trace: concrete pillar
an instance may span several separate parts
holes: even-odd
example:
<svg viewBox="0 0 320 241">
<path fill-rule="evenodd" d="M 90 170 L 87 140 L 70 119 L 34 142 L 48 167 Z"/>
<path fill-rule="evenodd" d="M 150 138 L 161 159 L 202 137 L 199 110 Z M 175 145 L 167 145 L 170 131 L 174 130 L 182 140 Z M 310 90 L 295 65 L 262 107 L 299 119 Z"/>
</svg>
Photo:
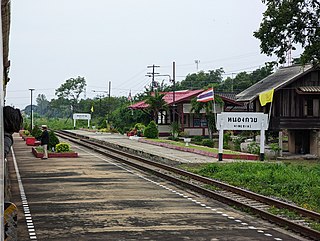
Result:
<svg viewBox="0 0 320 241">
<path fill-rule="evenodd" d="M 296 153 L 295 142 L 295 131 L 292 130 L 288 130 L 288 149 L 289 153 Z"/>
<path fill-rule="evenodd" d="M 283 155 L 283 134 L 282 130 L 280 131 L 279 132 L 279 148 L 280 146 L 279 156 L 282 157 Z"/>
<path fill-rule="evenodd" d="M 320 142 L 319 140 L 320 132 L 319 130 L 314 130 L 310 131 L 310 154 L 319 156 Z"/>
</svg>

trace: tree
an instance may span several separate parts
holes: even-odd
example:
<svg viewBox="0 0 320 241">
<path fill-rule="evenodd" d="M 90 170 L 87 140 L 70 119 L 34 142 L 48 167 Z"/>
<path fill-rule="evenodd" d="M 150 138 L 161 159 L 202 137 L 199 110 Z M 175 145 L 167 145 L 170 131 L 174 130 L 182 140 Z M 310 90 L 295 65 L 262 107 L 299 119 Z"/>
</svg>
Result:
<svg viewBox="0 0 320 241">
<path fill-rule="evenodd" d="M 40 115 L 43 115 L 47 113 L 50 102 L 47 100 L 45 95 L 43 94 L 39 94 L 36 99 L 37 104 L 38 108 L 38 111 Z"/>
<path fill-rule="evenodd" d="M 238 73 L 235 78 L 228 77 L 217 87 L 217 91 L 231 92 L 235 92 L 237 93 L 242 91 L 266 77 L 273 73 L 273 68 L 274 64 L 272 63 L 265 63 L 267 64 L 263 67 L 259 68 L 255 70 L 251 73 L 243 72 Z"/>
<path fill-rule="evenodd" d="M 284 63 L 288 51 L 296 48 L 294 47 L 300 44 L 305 49 L 301 57 L 301 62 L 304 63 L 313 62 L 314 64 L 319 63 L 320 57 L 320 22 L 319 18 L 320 14 L 320 4 L 319 0 L 262 0 L 266 5 L 268 9 L 264 12 L 264 16 L 262 22 L 258 31 L 254 32 L 254 36 L 261 41 L 260 47 L 262 52 L 270 56 L 274 53 L 279 59 L 279 63 Z"/>
<path fill-rule="evenodd" d="M 86 82 L 84 77 L 77 76 L 79 77 L 75 78 L 71 78 L 69 79 L 57 89 L 56 89 L 55 93 L 58 97 L 59 98 L 64 98 L 69 100 L 71 105 L 73 109 L 73 111 L 77 111 L 77 106 L 79 102 L 79 98 L 82 92 L 83 93 L 84 91 L 86 86 Z"/>
<path fill-rule="evenodd" d="M 187 75 L 186 79 L 181 81 L 176 84 L 176 90 L 180 90 L 191 89 L 191 90 L 196 89 L 202 89 L 206 88 L 210 85 L 214 84 L 218 84 L 222 82 L 222 75 L 225 71 L 221 68 L 214 70 L 209 70 L 209 73 L 205 73 L 204 71 L 200 71 L 200 72 Z"/>
<path fill-rule="evenodd" d="M 153 120 L 157 123 L 158 116 L 158 112 L 159 114 L 160 110 L 166 109 L 168 108 L 167 104 L 163 98 L 165 94 L 160 94 L 157 90 L 154 94 L 154 96 L 150 95 L 147 98 L 145 102 L 146 103 L 150 106 L 147 108 L 151 111 Z"/>
</svg>

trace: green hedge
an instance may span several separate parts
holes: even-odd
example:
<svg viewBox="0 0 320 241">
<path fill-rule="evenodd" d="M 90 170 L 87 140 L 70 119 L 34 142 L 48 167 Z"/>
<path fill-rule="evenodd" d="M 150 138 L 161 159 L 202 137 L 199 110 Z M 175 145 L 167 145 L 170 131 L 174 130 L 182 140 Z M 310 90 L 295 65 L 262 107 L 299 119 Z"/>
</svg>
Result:
<svg viewBox="0 0 320 241">
<path fill-rule="evenodd" d="M 159 133 L 156 123 L 153 121 L 151 121 L 145 129 L 144 132 L 144 136 L 148 138 L 154 139 L 158 138 L 159 134 Z"/>
</svg>

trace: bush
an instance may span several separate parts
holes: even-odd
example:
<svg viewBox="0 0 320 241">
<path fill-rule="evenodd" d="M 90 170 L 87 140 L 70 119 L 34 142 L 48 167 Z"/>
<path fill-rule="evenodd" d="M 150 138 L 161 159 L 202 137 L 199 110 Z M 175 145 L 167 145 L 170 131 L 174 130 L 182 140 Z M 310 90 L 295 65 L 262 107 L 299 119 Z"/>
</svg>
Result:
<svg viewBox="0 0 320 241">
<path fill-rule="evenodd" d="M 28 136 L 30 135 L 30 132 L 27 130 L 23 130 L 23 135 Z"/>
<path fill-rule="evenodd" d="M 42 132 L 40 128 L 38 127 L 40 126 L 35 125 L 31 132 L 31 136 L 35 137 L 37 139 L 41 136 Z"/>
<path fill-rule="evenodd" d="M 60 143 L 58 142 L 60 142 L 58 138 L 53 131 L 49 131 L 49 140 L 48 149 L 50 150 L 55 149 L 56 145 Z"/>
<path fill-rule="evenodd" d="M 234 149 L 237 151 L 241 151 L 241 143 L 245 141 L 243 140 L 247 139 L 243 136 L 239 136 L 241 135 L 237 136 L 234 140 L 233 138 Z"/>
<path fill-rule="evenodd" d="M 194 136 L 192 139 L 192 141 L 197 142 L 202 142 L 203 138 L 202 136 Z"/>
<path fill-rule="evenodd" d="M 260 152 L 260 146 L 255 142 L 253 142 L 249 144 L 248 147 L 248 151 L 252 154 L 259 154 Z"/>
<path fill-rule="evenodd" d="M 201 143 L 203 146 L 212 147 L 214 147 L 214 141 L 210 139 L 203 139 Z"/>
<path fill-rule="evenodd" d="M 168 140 L 179 141 L 179 138 L 178 137 L 170 136 L 169 135 Z"/>
<path fill-rule="evenodd" d="M 230 148 L 229 145 L 229 141 L 231 141 L 231 133 L 232 132 L 228 131 L 224 133 L 223 136 L 223 147 L 224 149 L 228 149 Z"/>
<path fill-rule="evenodd" d="M 159 133 L 156 123 L 153 121 L 151 121 L 145 129 L 144 132 L 144 136 L 148 138 L 154 139 L 158 138 Z"/>
<path fill-rule="evenodd" d="M 59 153 L 62 152 L 70 152 L 70 145 L 67 143 L 61 143 L 57 144 L 55 148 L 57 150 L 55 151 Z"/>
</svg>

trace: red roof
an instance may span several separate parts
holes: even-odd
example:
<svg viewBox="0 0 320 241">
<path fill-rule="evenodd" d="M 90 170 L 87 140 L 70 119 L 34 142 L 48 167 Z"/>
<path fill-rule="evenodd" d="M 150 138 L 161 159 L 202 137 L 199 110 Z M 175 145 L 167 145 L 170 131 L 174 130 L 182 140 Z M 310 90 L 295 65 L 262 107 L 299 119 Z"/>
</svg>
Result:
<svg viewBox="0 0 320 241">
<path fill-rule="evenodd" d="M 200 89 L 202 90 L 189 90 L 175 91 L 175 103 L 177 103 L 185 101 L 189 101 L 196 96 L 205 91 L 206 90 Z M 169 106 L 173 104 L 173 92 L 161 92 L 159 93 L 165 94 L 163 98 Z M 242 104 L 238 102 L 220 94 L 218 94 L 222 99 L 225 103 L 228 103 L 233 106 L 242 106 Z M 145 103 L 145 101 L 141 101 L 129 106 L 128 108 L 133 109 L 144 109 L 148 107 L 148 104 Z"/>
<path fill-rule="evenodd" d="M 175 91 L 175 103 L 176 103 L 192 99 L 194 97 L 203 92 L 205 90 L 184 90 L 180 91 Z M 129 108 L 134 109 L 144 109 L 148 107 L 148 104 L 145 103 L 145 101 L 141 101 L 129 106 Z M 165 94 L 163 98 L 166 102 L 169 105 L 173 104 L 173 92 L 162 92 L 162 94 Z"/>
</svg>

